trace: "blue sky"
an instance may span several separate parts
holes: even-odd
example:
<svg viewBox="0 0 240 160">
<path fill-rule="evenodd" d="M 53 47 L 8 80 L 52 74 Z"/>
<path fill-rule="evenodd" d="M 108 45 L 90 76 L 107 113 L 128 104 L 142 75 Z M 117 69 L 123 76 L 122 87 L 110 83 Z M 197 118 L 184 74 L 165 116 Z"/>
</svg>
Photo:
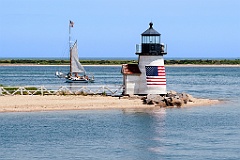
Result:
<svg viewBox="0 0 240 160">
<path fill-rule="evenodd" d="M 81 57 L 136 57 L 135 52 L 135 45 L 140 43 L 140 36 L 148 27 L 150 20 L 154 23 L 153 27 L 161 34 L 161 41 L 168 45 L 168 58 L 175 57 L 185 58 L 186 57 L 199 57 L 214 58 L 223 57 L 240 58 L 240 0 L 88 0 L 90 1 L 82 0 L 0 0 L 0 58 L 9 57 L 68 57 L 68 30 L 69 20 L 75 21 L 74 27 L 72 30 L 72 38 L 78 40 L 79 48 L 79 53 Z"/>
</svg>

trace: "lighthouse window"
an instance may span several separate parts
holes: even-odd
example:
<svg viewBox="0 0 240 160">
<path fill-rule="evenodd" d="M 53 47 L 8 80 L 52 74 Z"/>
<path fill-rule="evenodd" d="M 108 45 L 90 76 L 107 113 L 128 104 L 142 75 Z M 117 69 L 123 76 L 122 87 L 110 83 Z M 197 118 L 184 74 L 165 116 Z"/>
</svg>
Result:
<svg viewBox="0 0 240 160">
<path fill-rule="evenodd" d="M 160 36 L 156 36 L 156 43 L 160 43 Z"/>
<path fill-rule="evenodd" d="M 149 43 L 149 36 L 143 36 L 142 39 L 142 43 Z"/>
<path fill-rule="evenodd" d="M 160 43 L 160 36 L 142 36 L 142 43 L 146 43 L 144 44 L 148 43 L 152 43 L 157 44 L 155 43 Z"/>
<path fill-rule="evenodd" d="M 152 43 L 152 37 L 150 36 L 143 36 L 142 39 L 142 43 Z"/>
<path fill-rule="evenodd" d="M 150 36 L 150 43 L 156 43 L 156 38 L 158 37 L 154 36 Z"/>
<path fill-rule="evenodd" d="M 149 42 L 152 43 L 154 43 L 154 37 L 152 36 L 149 37 Z"/>
<path fill-rule="evenodd" d="M 145 43 L 145 36 L 143 36 L 142 39 L 142 43 Z"/>
</svg>

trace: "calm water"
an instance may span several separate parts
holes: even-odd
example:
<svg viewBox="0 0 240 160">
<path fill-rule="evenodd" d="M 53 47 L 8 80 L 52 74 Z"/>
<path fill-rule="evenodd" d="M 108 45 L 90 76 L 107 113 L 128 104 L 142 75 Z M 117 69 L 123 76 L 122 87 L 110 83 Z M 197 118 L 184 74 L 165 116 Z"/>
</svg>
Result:
<svg viewBox="0 0 240 160">
<path fill-rule="evenodd" d="M 227 68 L 219 67 L 166 67 L 167 75 L 168 90 L 175 90 L 179 92 L 186 92 L 198 97 L 205 97 L 225 100 L 226 103 L 213 106 L 197 107 L 178 109 L 160 109 L 156 111 L 112 110 L 46 112 L 16 113 L 0 113 L 0 159 L 74 159 L 140 159 L 144 160 L 149 159 L 234 159 L 240 159 L 240 155 L 239 151 L 240 147 L 240 104 L 238 103 L 240 92 L 239 88 L 240 84 L 240 67 Z M 56 70 L 67 71 L 68 67 L 11 67 L 0 67 L 0 84 L 7 85 L 23 86 L 28 85 L 45 85 L 49 86 L 68 85 L 62 80 L 55 78 L 54 74 Z M 122 77 L 120 73 L 121 67 L 89 67 L 85 67 L 95 75 L 96 83 L 93 85 L 106 84 L 122 84 Z"/>
</svg>

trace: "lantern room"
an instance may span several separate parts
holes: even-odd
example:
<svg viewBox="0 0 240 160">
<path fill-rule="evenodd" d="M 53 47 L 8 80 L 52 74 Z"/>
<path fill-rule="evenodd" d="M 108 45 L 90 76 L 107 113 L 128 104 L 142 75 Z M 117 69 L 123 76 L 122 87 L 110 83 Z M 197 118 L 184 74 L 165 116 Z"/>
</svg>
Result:
<svg viewBox="0 0 240 160">
<path fill-rule="evenodd" d="M 149 24 L 149 29 L 148 29 L 144 32 L 141 35 L 141 45 L 138 44 L 136 47 L 136 54 L 139 55 L 166 55 L 165 48 L 164 44 L 161 43 L 161 34 L 159 33 L 154 29 L 153 28 L 153 24 L 151 21 Z"/>
</svg>

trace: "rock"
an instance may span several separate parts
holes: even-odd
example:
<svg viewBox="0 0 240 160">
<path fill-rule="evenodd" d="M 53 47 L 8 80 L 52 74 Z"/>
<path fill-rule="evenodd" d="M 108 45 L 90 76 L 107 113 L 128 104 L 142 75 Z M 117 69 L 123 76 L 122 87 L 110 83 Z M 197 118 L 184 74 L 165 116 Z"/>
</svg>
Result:
<svg viewBox="0 0 240 160">
<path fill-rule="evenodd" d="M 180 97 L 176 95 L 177 96 L 175 96 L 172 98 L 179 99 L 180 99 Z"/>
<path fill-rule="evenodd" d="M 155 106 L 164 107 L 180 107 L 184 104 L 187 104 L 189 102 L 194 102 L 195 100 L 192 95 L 184 93 L 178 93 L 174 91 L 169 91 L 165 96 L 161 96 L 156 94 L 149 94 L 145 97 L 141 97 L 141 100 L 143 100 L 143 103 L 146 104 L 150 105 L 155 104 Z"/>
<path fill-rule="evenodd" d="M 148 94 L 146 98 L 148 99 L 152 99 L 157 95 L 153 94 Z"/>
<path fill-rule="evenodd" d="M 152 103 L 156 103 L 157 104 L 164 100 L 164 98 L 162 96 L 153 94 L 151 94 L 147 95 L 147 98 L 145 99 L 150 100 L 152 101 Z"/>
<path fill-rule="evenodd" d="M 165 96 L 164 101 L 167 107 L 168 106 L 173 106 L 172 101 L 170 97 L 166 97 Z"/>
<path fill-rule="evenodd" d="M 186 93 L 182 93 L 182 99 L 185 105 L 186 103 L 187 105 L 187 103 L 189 100 L 189 98 Z"/>
<path fill-rule="evenodd" d="M 174 97 L 165 97 L 164 101 L 167 107 L 168 106 L 174 106 L 181 107 L 183 102 L 181 98 L 178 97 L 180 96 L 176 96 Z"/>
<path fill-rule="evenodd" d="M 181 107 L 182 105 L 182 100 L 178 98 L 172 98 L 172 101 L 171 102 L 173 106 Z"/>
<path fill-rule="evenodd" d="M 177 97 L 182 98 L 183 96 L 183 94 L 181 93 L 177 93 L 176 96 L 179 96 Z"/>
<path fill-rule="evenodd" d="M 150 105 L 154 104 L 152 100 L 150 99 L 146 99 L 146 104 Z"/>
<path fill-rule="evenodd" d="M 168 94 L 172 94 L 176 95 L 178 93 L 175 91 L 171 90 L 168 92 Z"/>
<path fill-rule="evenodd" d="M 176 95 L 171 93 L 167 93 L 166 96 L 167 97 L 171 98 L 176 96 Z"/>
<path fill-rule="evenodd" d="M 157 103 L 163 102 L 164 98 L 162 96 L 158 95 L 155 97 L 154 96 L 153 102 L 159 104 Z"/>
<path fill-rule="evenodd" d="M 190 102 L 194 102 L 194 99 L 192 95 L 188 94 L 186 94 L 188 98 L 189 103 Z"/>
<path fill-rule="evenodd" d="M 155 105 L 159 107 L 161 108 L 166 107 L 167 107 L 166 103 L 162 101 L 161 101 L 157 104 Z"/>
</svg>

